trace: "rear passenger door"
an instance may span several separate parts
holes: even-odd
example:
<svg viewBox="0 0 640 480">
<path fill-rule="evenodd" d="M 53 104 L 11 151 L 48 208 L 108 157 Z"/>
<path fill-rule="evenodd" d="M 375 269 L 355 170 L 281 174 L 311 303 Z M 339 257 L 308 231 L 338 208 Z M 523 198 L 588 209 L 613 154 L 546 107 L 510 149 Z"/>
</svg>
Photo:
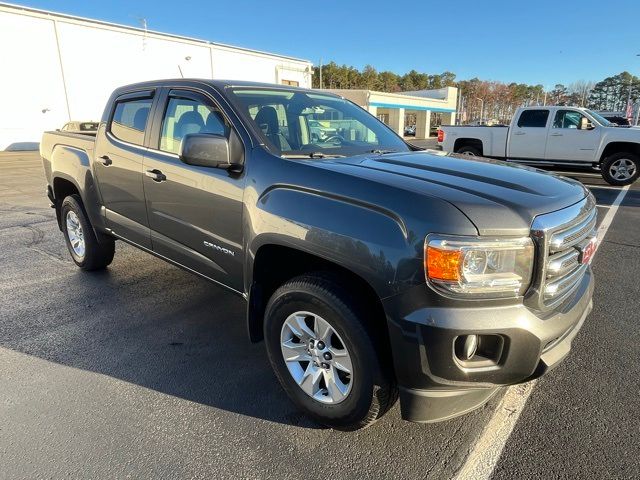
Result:
<svg viewBox="0 0 640 480">
<path fill-rule="evenodd" d="M 510 159 L 528 159 L 543 160 L 545 156 L 549 118 L 549 109 L 532 109 L 522 111 L 516 124 L 511 127 L 508 139 L 508 148 L 507 157 Z"/>
<path fill-rule="evenodd" d="M 151 248 L 151 242 L 143 189 L 142 175 L 143 157 L 146 150 L 144 144 L 155 92 L 149 90 L 128 93 L 120 96 L 115 100 L 113 109 L 105 126 L 100 126 L 106 131 L 99 131 L 96 138 L 93 167 L 105 210 L 106 224 L 114 233 L 143 247 Z"/>
<path fill-rule="evenodd" d="M 189 165 L 179 159 L 181 141 L 184 136 L 191 133 L 211 133 L 230 137 L 233 128 L 223 112 L 209 96 L 190 90 L 174 89 L 164 92 L 155 117 L 154 137 L 144 160 L 144 188 L 153 248 L 155 252 L 188 268 L 239 291 L 243 291 L 242 261 L 243 257 L 242 236 L 243 194 L 245 175 L 221 169 Z"/>
</svg>

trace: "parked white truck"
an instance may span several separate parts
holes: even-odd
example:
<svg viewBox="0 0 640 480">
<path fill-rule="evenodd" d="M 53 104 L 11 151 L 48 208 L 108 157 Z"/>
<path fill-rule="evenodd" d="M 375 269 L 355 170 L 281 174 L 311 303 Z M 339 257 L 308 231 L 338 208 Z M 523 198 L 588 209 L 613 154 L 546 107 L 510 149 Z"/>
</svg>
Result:
<svg viewBox="0 0 640 480">
<path fill-rule="evenodd" d="M 619 186 L 633 183 L 640 174 L 640 127 L 619 127 L 589 109 L 576 107 L 554 106 L 550 107 L 528 107 L 517 109 L 510 126 L 442 126 L 438 133 L 438 145 L 445 151 L 477 156 L 484 156 L 535 165 L 560 165 L 576 167 L 599 168 L 603 177 L 609 184 Z"/>
</svg>

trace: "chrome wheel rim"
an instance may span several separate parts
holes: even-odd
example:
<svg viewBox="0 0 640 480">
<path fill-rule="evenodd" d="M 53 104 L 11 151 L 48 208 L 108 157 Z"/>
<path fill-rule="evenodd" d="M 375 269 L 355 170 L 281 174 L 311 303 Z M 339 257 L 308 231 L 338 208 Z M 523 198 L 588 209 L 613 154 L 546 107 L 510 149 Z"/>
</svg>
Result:
<svg viewBox="0 0 640 480">
<path fill-rule="evenodd" d="M 69 211 L 66 216 L 66 227 L 67 233 L 71 247 L 76 256 L 82 258 L 85 254 L 85 244 L 82 226 L 76 213 L 72 211 Z"/>
<path fill-rule="evenodd" d="M 345 344 L 336 331 L 328 322 L 321 317 L 311 312 L 300 311 L 292 314 L 285 320 L 281 330 L 281 351 L 288 370 L 294 380 L 306 394 L 317 401 L 327 404 L 336 404 L 345 400 L 350 393 L 353 382 L 353 363 Z"/>
<path fill-rule="evenodd" d="M 634 162 L 628 159 L 621 158 L 615 161 L 611 164 L 609 172 L 612 178 L 619 180 L 626 180 L 630 179 L 635 175 L 636 171 L 636 166 Z"/>
</svg>

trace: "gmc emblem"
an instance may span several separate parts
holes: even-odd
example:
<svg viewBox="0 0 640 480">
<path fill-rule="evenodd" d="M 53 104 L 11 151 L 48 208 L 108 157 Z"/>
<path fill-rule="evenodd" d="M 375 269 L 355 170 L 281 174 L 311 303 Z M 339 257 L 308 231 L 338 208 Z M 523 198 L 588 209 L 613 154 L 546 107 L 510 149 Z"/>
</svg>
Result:
<svg viewBox="0 0 640 480">
<path fill-rule="evenodd" d="M 594 237 L 581 249 L 580 254 L 579 260 L 581 264 L 588 264 L 590 263 L 597 248 L 597 239 L 598 238 Z"/>
</svg>

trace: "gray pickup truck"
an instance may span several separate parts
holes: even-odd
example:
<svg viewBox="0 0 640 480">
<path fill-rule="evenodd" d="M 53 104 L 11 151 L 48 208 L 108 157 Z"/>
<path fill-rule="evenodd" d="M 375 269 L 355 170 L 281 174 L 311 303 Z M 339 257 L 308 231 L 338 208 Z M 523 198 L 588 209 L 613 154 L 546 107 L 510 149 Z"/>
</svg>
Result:
<svg viewBox="0 0 640 480">
<path fill-rule="evenodd" d="M 593 196 L 580 183 L 533 169 L 492 160 L 430 154 L 408 144 L 370 114 L 345 99 L 320 91 L 254 83 L 180 79 L 141 83 L 116 89 L 107 104 L 95 138 L 67 132 L 45 132 L 41 147 L 49 197 L 74 262 L 85 271 L 106 268 L 114 258 L 115 240 L 122 240 L 228 289 L 246 300 L 248 336 L 254 342 L 265 340 L 268 360 L 291 401 L 320 423 L 346 430 L 364 427 L 383 415 L 400 398 L 402 417 L 413 422 L 431 422 L 454 417 L 480 406 L 504 386 L 532 380 L 562 361 L 592 307 L 593 284 L 590 261 L 595 248 L 596 209 Z M 319 127 L 331 135 L 312 135 Z"/>
</svg>

